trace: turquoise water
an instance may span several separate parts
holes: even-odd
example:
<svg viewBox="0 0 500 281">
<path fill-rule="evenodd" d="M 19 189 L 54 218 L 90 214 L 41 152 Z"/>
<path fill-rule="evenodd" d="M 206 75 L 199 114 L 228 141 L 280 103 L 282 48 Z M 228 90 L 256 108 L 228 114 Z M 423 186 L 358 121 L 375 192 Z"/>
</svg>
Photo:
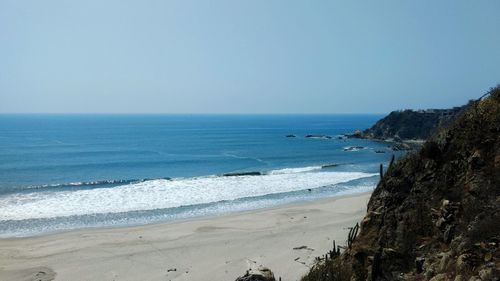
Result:
<svg viewBox="0 0 500 281">
<path fill-rule="evenodd" d="M 0 237 L 24 236 L 79 228 L 138 224 L 197 216 L 214 215 L 371 190 L 378 181 L 378 164 L 387 162 L 391 155 L 386 144 L 371 141 L 340 138 L 342 134 L 369 127 L 382 116 L 376 115 L 0 115 Z M 233 172 L 258 172 L 259 175 L 221 176 Z M 332 138 L 306 138 L 305 135 L 326 135 Z M 363 149 L 345 150 L 352 146 L 363 146 Z M 375 153 L 375 150 L 383 150 L 389 153 Z M 329 164 L 339 164 L 333 167 L 321 167 Z M 297 137 L 284 137 L 290 133 Z"/>
</svg>

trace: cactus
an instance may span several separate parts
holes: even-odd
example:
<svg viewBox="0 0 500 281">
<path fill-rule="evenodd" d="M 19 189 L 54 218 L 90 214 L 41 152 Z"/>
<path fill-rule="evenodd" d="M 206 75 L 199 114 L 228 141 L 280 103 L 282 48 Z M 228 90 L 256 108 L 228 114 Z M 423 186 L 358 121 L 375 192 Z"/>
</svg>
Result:
<svg viewBox="0 0 500 281">
<path fill-rule="evenodd" d="M 336 253 L 336 243 L 334 239 L 333 242 L 333 252 Z"/>
<path fill-rule="evenodd" d="M 350 230 L 348 236 L 348 248 L 351 249 L 352 244 L 354 241 L 358 233 L 359 227 L 359 223 L 357 223 L 354 227 L 350 228 Z"/>
<path fill-rule="evenodd" d="M 395 156 L 393 153 L 392 155 L 388 169 L 390 169 L 392 166 L 395 160 Z"/>
<path fill-rule="evenodd" d="M 331 260 L 332 260 L 339 256 L 339 252 L 337 250 L 336 243 L 334 239 L 333 242 L 333 246 L 332 251 L 331 249 L 328 253 L 329 255 Z"/>
</svg>

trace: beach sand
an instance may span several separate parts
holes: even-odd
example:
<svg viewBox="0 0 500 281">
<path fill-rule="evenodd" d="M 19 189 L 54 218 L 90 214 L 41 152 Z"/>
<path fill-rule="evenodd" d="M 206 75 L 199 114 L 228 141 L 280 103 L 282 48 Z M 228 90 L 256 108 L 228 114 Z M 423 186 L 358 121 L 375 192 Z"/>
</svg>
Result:
<svg viewBox="0 0 500 281">
<path fill-rule="evenodd" d="M 332 248 L 333 239 L 344 245 L 349 227 L 360 221 L 365 213 L 370 194 L 364 193 L 351 196 L 340 197 L 216 217 L 171 222 L 132 227 L 114 228 L 88 229 L 28 238 L 4 239 L 0 241 L 0 280 L 103 280 L 224 280 L 233 281 L 248 269 L 262 265 L 272 269 L 276 277 L 281 276 L 283 280 L 297 280 L 308 271 L 316 256 L 323 255 Z"/>
</svg>

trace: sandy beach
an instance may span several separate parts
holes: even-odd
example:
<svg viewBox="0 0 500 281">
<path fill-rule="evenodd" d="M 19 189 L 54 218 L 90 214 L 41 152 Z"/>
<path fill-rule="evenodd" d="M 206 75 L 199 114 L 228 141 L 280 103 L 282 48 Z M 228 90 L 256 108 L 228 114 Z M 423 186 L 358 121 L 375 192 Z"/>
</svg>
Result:
<svg viewBox="0 0 500 281">
<path fill-rule="evenodd" d="M 248 269 L 263 265 L 272 269 L 276 277 L 281 276 L 283 280 L 297 280 L 306 273 L 316 257 L 331 249 L 333 240 L 344 244 L 348 227 L 361 220 L 365 213 L 370 194 L 364 193 L 350 196 L 325 199 L 317 201 L 224 216 L 131 227 L 100 229 L 88 229 L 28 238 L 6 239 L 0 240 L 0 280 L 183 280 L 234 280 Z"/>
</svg>

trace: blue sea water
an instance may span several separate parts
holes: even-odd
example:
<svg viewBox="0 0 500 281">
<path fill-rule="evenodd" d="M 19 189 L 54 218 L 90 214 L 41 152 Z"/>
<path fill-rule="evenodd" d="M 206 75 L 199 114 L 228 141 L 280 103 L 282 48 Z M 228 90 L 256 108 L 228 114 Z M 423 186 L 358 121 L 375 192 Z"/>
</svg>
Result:
<svg viewBox="0 0 500 281">
<path fill-rule="evenodd" d="M 380 163 L 386 163 L 392 155 L 386 144 L 367 140 L 341 138 L 342 134 L 369 127 L 383 116 L 377 115 L 0 115 L 0 237 L 25 236 L 80 228 L 139 224 L 190 217 L 222 214 L 371 190 L 378 182 L 378 167 Z M 233 172 L 260 172 L 261 175 L 221 176 Z M 304 138 L 308 134 L 332 136 L 332 138 Z M 363 149 L 345 149 L 361 145 Z M 339 164 L 332 167 L 321 167 L 329 164 Z M 388 153 L 374 153 L 383 149 Z M 288 139 L 289 133 L 297 136 Z"/>
</svg>

